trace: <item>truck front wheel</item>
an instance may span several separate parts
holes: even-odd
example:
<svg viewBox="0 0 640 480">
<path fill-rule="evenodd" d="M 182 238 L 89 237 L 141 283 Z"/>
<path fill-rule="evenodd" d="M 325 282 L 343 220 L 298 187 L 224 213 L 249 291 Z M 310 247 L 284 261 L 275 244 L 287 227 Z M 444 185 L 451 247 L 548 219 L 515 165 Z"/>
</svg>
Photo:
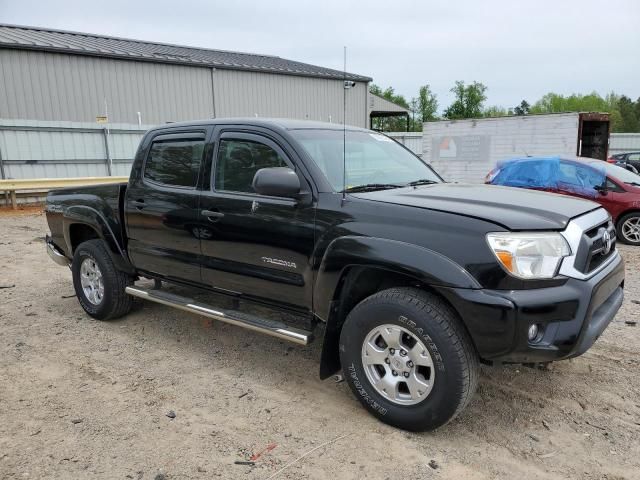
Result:
<svg viewBox="0 0 640 480">
<path fill-rule="evenodd" d="M 133 298 L 125 292 L 125 286 L 133 284 L 133 279 L 128 275 L 116 269 L 114 264 L 102 240 L 89 240 L 79 245 L 75 250 L 72 265 L 73 282 L 76 295 L 82 308 L 92 317 L 101 320 L 111 320 L 122 316 L 129 312 L 133 303 Z"/>
<path fill-rule="evenodd" d="M 469 336 L 454 311 L 440 297 L 414 288 L 394 288 L 379 292 L 363 300 L 349 314 L 340 334 L 340 354 L 344 375 L 357 398 L 374 415 L 384 422 L 399 428 L 414 431 L 432 430 L 445 424 L 462 411 L 472 397 L 477 385 L 479 373 L 479 360 Z"/>
</svg>

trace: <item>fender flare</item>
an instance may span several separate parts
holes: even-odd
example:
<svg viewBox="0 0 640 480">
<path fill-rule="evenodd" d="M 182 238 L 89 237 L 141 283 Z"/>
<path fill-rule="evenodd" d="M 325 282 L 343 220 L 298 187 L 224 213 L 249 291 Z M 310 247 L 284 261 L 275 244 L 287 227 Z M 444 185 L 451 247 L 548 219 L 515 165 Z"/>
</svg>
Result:
<svg viewBox="0 0 640 480">
<path fill-rule="evenodd" d="M 335 300 L 335 291 L 345 271 L 350 267 L 355 266 L 379 268 L 389 270 L 415 278 L 419 282 L 433 286 L 456 288 L 482 288 L 477 280 L 461 266 L 436 251 L 404 242 L 373 237 L 344 236 L 331 241 L 325 252 L 316 279 L 313 296 L 314 313 L 323 321 L 328 321 L 332 301 Z"/>
<path fill-rule="evenodd" d="M 130 262 L 126 251 L 123 247 L 119 238 L 115 234 L 104 215 L 92 207 L 82 205 L 66 207 L 63 216 L 63 233 L 69 256 L 72 257 L 73 253 L 70 231 L 72 225 L 81 224 L 89 227 L 96 232 L 97 236 L 104 242 L 117 269 L 130 274 L 135 274 L 136 270 Z"/>
<path fill-rule="evenodd" d="M 461 266 L 436 251 L 404 242 L 373 237 L 345 236 L 333 240 L 327 248 L 320 266 L 314 287 L 313 297 L 314 313 L 318 318 L 326 323 L 320 363 L 320 378 L 325 379 L 340 369 L 338 345 L 340 331 L 338 323 L 340 314 L 332 314 L 338 306 L 336 293 L 342 279 L 351 267 L 367 267 L 391 271 L 414 279 L 418 282 L 435 287 L 449 287 L 471 289 L 482 288 L 477 280 Z"/>
</svg>

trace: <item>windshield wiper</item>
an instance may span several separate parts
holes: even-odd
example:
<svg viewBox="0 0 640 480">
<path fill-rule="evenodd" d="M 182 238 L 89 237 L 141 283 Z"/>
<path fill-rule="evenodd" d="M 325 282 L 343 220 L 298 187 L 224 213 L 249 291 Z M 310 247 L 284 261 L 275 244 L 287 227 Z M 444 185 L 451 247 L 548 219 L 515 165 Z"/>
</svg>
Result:
<svg viewBox="0 0 640 480">
<path fill-rule="evenodd" d="M 640 183 L 638 183 L 634 181 L 630 182 L 624 182 L 627 184 L 634 186 L 640 186 Z"/>
<path fill-rule="evenodd" d="M 427 179 L 420 179 L 408 183 L 405 185 L 409 186 L 413 186 L 426 185 L 440 183 L 438 182 L 433 180 Z"/>
<path fill-rule="evenodd" d="M 344 190 L 344 192 L 352 193 L 372 191 L 389 189 L 402 187 L 402 185 L 395 184 L 373 183 L 369 183 L 371 184 L 366 184 L 349 187 Z"/>
</svg>

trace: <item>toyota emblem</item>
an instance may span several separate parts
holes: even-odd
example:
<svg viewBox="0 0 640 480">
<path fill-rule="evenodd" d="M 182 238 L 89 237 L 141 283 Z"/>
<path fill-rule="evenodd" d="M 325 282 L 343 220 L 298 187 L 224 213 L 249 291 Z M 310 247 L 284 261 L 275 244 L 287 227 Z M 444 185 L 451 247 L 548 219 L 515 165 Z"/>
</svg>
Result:
<svg viewBox="0 0 640 480">
<path fill-rule="evenodd" d="M 602 237 L 603 245 L 603 254 L 606 255 L 611 251 L 612 245 L 612 240 L 610 235 L 608 231 L 606 230 L 605 230 Z"/>
</svg>

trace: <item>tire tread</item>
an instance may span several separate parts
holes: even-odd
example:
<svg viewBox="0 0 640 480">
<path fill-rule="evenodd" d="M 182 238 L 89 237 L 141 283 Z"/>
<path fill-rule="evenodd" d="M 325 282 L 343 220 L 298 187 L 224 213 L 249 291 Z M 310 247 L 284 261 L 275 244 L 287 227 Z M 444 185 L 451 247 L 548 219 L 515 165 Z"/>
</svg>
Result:
<svg viewBox="0 0 640 480">
<path fill-rule="evenodd" d="M 437 323 L 448 339 L 462 370 L 462 384 L 458 404 L 453 414 L 446 423 L 458 416 L 470 402 L 476 390 L 479 381 L 480 371 L 480 362 L 474 346 L 468 333 L 462 324 L 457 313 L 440 297 L 430 292 L 412 287 L 395 287 L 375 293 L 361 302 L 351 311 L 355 311 L 363 306 L 370 306 L 379 303 L 386 303 L 390 301 L 400 304 L 411 304 L 418 312 L 422 312 L 432 320 Z"/>
<path fill-rule="evenodd" d="M 100 261 L 102 274 L 105 281 L 105 285 L 112 285 L 113 287 L 110 293 L 111 299 L 106 310 L 98 315 L 89 314 L 101 320 L 112 320 L 126 315 L 131 309 L 134 302 L 134 298 L 125 292 L 125 288 L 133 283 L 132 277 L 116 268 L 104 243 L 102 240 L 95 239 L 84 242 L 78 246 L 74 255 L 74 262 L 80 257 L 82 249 Z"/>
</svg>

